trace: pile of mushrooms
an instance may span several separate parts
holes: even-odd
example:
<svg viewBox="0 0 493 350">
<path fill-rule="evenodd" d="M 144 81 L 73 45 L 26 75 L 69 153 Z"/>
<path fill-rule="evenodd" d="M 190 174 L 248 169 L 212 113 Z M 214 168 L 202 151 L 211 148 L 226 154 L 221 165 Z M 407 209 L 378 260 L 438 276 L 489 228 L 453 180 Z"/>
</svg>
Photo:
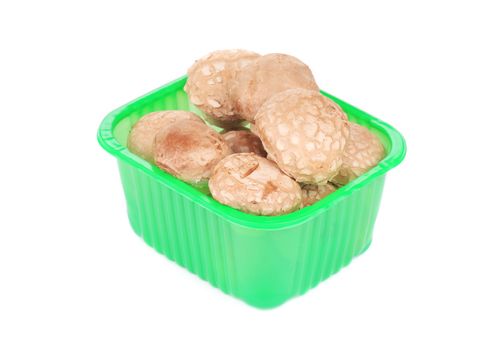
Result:
<svg viewBox="0 0 493 350">
<path fill-rule="evenodd" d="M 191 103 L 203 112 L 204 119 L 189 111 L 162 111 L 150 113 L 142 117 L 133 127 L 128 138 L 128 147 L 130 151 L 178 178 L 195 186 L 208 185 L 211 195 L 219 202 L 245 212 L 258 215 L 279 215 L 288 213 L 313 204 L 374 167 L 386 154 L 379 139 L 366 128 L 350 121 L 338 104 L 321 94 L 309 67 L 295 57 L 283 54 L 260 55 L 246 50 L 223 50 L 214 52 L 196 61 L 188 71 L 188 78 L 185 88 Z M 216 131 L 206 123 L 223 128 L 222 132 Z M 244 127 L 248 122 L 251 128 Z"/>
</svg>

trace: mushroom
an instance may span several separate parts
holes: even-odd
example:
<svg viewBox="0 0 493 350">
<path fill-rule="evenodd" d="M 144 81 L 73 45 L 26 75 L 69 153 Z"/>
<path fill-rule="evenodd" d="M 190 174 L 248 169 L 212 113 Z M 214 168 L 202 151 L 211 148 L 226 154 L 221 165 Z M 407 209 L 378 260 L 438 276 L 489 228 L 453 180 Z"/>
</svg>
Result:
<svg viewBox="0 0 493 350">
<path fill-rule="evenodd" d="M 209 181 L 209 188 L 213 197 L 218 201 L 224 204 L 248 213 L 271 216 L 284 214 L 299 209 L 301 201 L 301 188 L 295 181 L 280 171 L 276 164 L 264 158 L 252 153 L 236 153 L 226 157 L 217 164 Z"/>
<path fill-rule="evenodd" d="M 233 95 L 236 100 L 238 114 L 244 119 L 252 122 L 257 111 L 262 105 L 266 101 L 272 96 L 283 91 L 294 88 L 303 88 L 319 92 L 319 88 L 316 83 L 312 73 L 308 66 L 293 56 L 275 53 L 259 57 L 250 64 L 241 69 L 238 74 L 238 78 L 233 89 Z"/>
<path fill-rule="evenodd" d="M 383 159 L 385 155 L 385 151 L 383 146 L 378 137 L 362 126 L 352 122 L 349 122 L 349 138 L 343 154 L 343 161 L 338 174 L 332 181 L 343 186 L 353 180 L 377 165 L 379 161 Z"/>
<path fill-rule="evenodd" d="M 259 137 L 254 134 L 248 130 L 232 130 L 224 133 L 222 135 L 225 141 L 231 149 L 233 153 L 254 153 L 262 157 L 266 157 L 267 154 L 265 150 Z"/>
<path fill-rule="evenodd" d="M 250 123 L 250 127 L 249 130 L 254 134 L 258 136 L 258 131 L 257 133 L 256 127 L 254 123 Z"/>
<path fill-rule="evenodd" d="M 329 183 L 319 185 L 309 184 L 301 184 L 302 194 L 302 207 L 306 207 L 311 205 L 327 196 L 337 190 L 337 189 L 334 185 Z"/>
<path fill-rule="evenodd" d="M 291 89 L 275 95 L 262 105 L 255 117 L 255 123 L 256 131 L 262 142 L 270 158 L 274 160 L 285 173 L 300 182 L 316 184 L 325 183 L 333 179 L 337 174 L 342 163 L 343 153 L 349 133 L 346 115 L 335 102 L 315 91 L 303 89 Z"/>
<path fill-rule="evenodd" d="M 153 163 L 153 145 L 156 134 L 164 127 L 178 120 L 193 120 L 203 123 L 202 119 L 194 113 L 186 111 L 158 111 L 149 113 L 140 118 L 138 122 L 133 127 L 130 132 L 127 143 L 127 146 L 130 151 L 149 162 Z"/>
<path fill-rule="evenodd" d="M 222 127 L 229 127 L 240 124 L 243 120 L 236 112 L 234 99 L 231 95 L 231 87 L 232 83 L 236 78 L 239 70 L 243 69 L 247 65 L 257 58 L 259 54 L 253 52 L 242 50 L 222 50 L 215 51 L 196 61 L 188 70 L 188 79 L 184 88 L 188 95 L 191 102 L 206 114 L 206 119 L 213 124 Z"/>
<path fill-rule="evenodd" d="M 193 120 L 182 120 L 176 122 L 161 130 L 156 136 L 154 142 L 154 160 L 157 166 L 184 181 L 196 185 L 203 185 L 209 178 L 215 165 L 223 158 L 231 153 L 231 151 L 223 139 L 221 135 L 203 123 L 199 123 Z"/>
</svg>

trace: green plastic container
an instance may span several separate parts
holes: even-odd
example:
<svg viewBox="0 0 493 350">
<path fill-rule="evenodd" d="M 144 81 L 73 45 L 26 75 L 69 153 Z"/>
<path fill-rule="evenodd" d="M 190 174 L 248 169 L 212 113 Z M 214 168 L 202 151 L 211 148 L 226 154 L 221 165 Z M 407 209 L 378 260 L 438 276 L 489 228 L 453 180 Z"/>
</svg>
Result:
<svg viewBox="0 0 493 350">
<path fill-rule="evenodd" d="M 372 170 L 313 205 L 286 215 L 275 217 L 264 217 L 247 214 L 221 204 L 203 193 L 132 154 L 126 147 L 129 131 L 140 117 L 152 111 L 176 109 L 199 112 L 189 101 L 183 89 L 187 77 L 182 77 L 125 105 L 109 114 L 101 123 L 98 134 L 98 140 L 102 147 L 117 158 L 127 203 L 129 220 L 135 232 L 157 251 L 223 291 L 259 308 L 273 308 L 293 297 L 302 294 L 350 263 L 352 259 L 366 250 L 372 239 L 372 231 L 379 207 L 386 172 L 400 163 L 405 155 L 405 142 L 402 136 L 391 126 L 323 92 L 337 102 L 352 120 L 366 127 L 379 136 L 387 152 L 387 156 Z"/>
</svg>

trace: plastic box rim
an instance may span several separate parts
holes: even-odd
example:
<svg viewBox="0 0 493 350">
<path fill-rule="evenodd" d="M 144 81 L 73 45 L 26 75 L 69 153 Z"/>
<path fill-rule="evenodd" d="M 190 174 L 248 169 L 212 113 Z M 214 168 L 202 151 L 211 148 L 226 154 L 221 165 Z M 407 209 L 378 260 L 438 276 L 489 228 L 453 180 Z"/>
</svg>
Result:
<svg viewBox="0 0 493 350">
<path fill-rule="evenodd" d="M 380 163 L 369 171 L 338 190 L 329 196 L 312 205 L 291 213 L 279 216 L 259 216 L 242 212 L 233 208 L 223 205 L 186 183 L 163 171 L 130 152 L 126 147 L 118 142 L 113 134 L 114 127 L 132 111 L 135 106 L 154 99 L 164 91 L 176 91 L 182 89 L 186 82 L 187 76 L 182 76 L 110 112 L 103 120 L 100 125 L 97 136 L 99 144 L 108 152 L 120 160 L 128 163 L 152 177 L 166 186 L 174 189 L 199 205 L 236 224 L 254 229 L 285 229 L 301 223 L 321 214 L 341 200 L 351 195 L 352 192 L 357 190 L 401 163 L 406 153 L 406 143 L 401 134 L 392 126 L 321 90 L 322 94 L 332 99 L 340 105 L 343 110 L 352 115 L 356 115 L 358 119 L 363 119 L 374 128 L 378 130 L 386 136 L 390 142 L 387 155 Z"/>
</svg>

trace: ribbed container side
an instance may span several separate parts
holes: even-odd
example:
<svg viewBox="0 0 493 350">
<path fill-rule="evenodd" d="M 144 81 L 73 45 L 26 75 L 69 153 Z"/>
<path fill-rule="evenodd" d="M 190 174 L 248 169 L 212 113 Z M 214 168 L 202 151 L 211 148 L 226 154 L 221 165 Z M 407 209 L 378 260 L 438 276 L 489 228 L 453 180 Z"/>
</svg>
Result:
<svg viewBox="0 0 493 350">
<path fill-rule="evenodd" d="M 124 162 L 119 162 L 121 178 L 127 201 L 128 215 L 133 229 L 149 246 L 226 293 L 234 295 L 257 307 L 268 308 L 277 306 L 294 296 L 303 294 L 347 265 L 369 245 L 384 183 L 384 176 L 378 178 L 338 203 L 322 214 L 312 218 L 308 221 L 282 231 L 254 230 L 230 223 L 222 217 L 215 215 L 144 173 Z"/>
<path fill-rule="evenodd" d="M 353 258 L 365 251 L 371 242 L 373 229 L 380 202 L 384 184 L 384 176 L 382 176 L 354 192 L 351 197 L 346 198 L 330 208 L 327 212 L 314 218 L 310 222 L 305 224 L 306 231 L 300 237 L 296 271 L 293 280 L 293 288 L 292 295 L 300 295 L 337 272 L 343 267 L 349 264 Z"/>
<path fill-rule="evenodd" d="M 127 202 L 128 217 L 133 229 L 147 244 L 188 270 L 217 287 L 228 294 L 233 294 L 235 286 L 234 262 L 232 258 L 232 251 L 229 232 L 229 224 L 221 218 L 208 212 L 185 197 L 137 169 L 126 163 L 119 161 L 120 174 Z"/>
</svg>

